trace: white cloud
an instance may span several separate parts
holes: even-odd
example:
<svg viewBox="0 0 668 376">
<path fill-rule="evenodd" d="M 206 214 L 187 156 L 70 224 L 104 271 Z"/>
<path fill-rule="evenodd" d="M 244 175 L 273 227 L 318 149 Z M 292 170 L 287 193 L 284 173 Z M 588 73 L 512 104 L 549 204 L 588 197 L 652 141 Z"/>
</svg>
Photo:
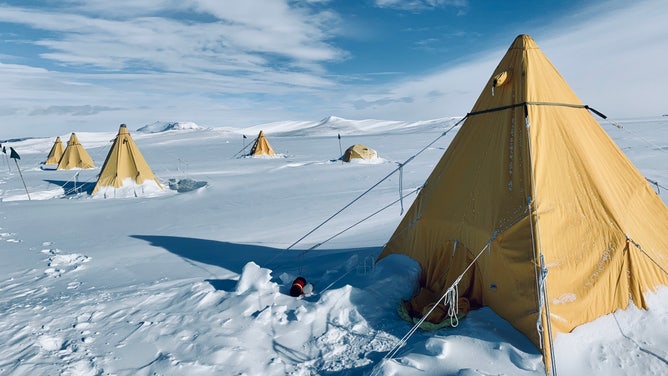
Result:
<svg viewBox="0 0 668 376">
<path fill-rule="evenodd" d="M 573 23 L 560 25 L 562 32 L 549 35 L 540 45 L 582 101 L 614 117 L 641 116 L 653 116 L 668 112 L 668 103 L 665 99 L 665 88 L 668 84 L 668 76 L 665 72 L 665 63 L 668 59 L 668 4 L 659 0 L 651 0 L 634 3 L 606 14 L 605 9 L 593 8 L 575 19 Z"/>
<path fill-rule="evenodd" d="M 345 53 L 327 42 L 336 31 L 337 16 L 330 12 L 315 12 L 305 7 L 293 7 L 284 1 L 270 1 L 248 0 L 230 6 L 217 1 L 198 0 L 180 2 L 174 9 L 167 6 L 175 3 L 164 1 L 136 2 L 113 2 L 113 8 L 109 7 L 109 2 L 87 2 L 74 8 L 60 8 L 56 12 L 6 6 L 1 8 L 0 21 L 20 24 L 52 33 L 34 42 L 52 51 L 41 56 L 63 64 L 86 65 L 115 70 L 138 66 L 169 70 L 208 69 L 213 71 L 227 68 L 237 70 L 253 70 L 259 67 L 274 68 L 264 54 L 269 54 L 284 60 L 279 70 L 292 69 L 321 71 L 318 63 L 345 58 Z M 115 9 L 134 11 L 132 17 Z M 170 19 L 162 14 L 170 12 L 176 13 Z M 81 12 L 69 14 L 73 9 Z M 138 3 L 147 8 L 139 8 Z"/>
<path fill-rule="evenodd" d="M 463 115 L 471 109 L 481 90 L 498 61 L 497 53 L 479 60 L 468 62 L 452 68 L 420 77 L 414 77 L 409 80 L 379 88 L 358 97 L 353 96 L 346 98 L 351 107 L 342 116 L 357 118 L 362 114 L 366 117 L 382 119 L 409 119 L 413 120 L 426 119 Z"/>
<path fill-rule="evenodd" d="M 668 77 L 665 73 L 665 65 L 668 58 L 668 5 L 660 0 L 649 0 L 635 3 L 609 2 L 585 10 L 565 19 L 549 29 L 527 30 L 527 34 L 531 35 L 583 102 L 615 118 L 642 116 L 654 116 L 668 112 L 668 103 L 665 99 L 665 89 L 668 85 Z M 508 35 L 507 44 L 493 51 L 485 51 L 460 65 L 375 88 L 346 98 L 348 104 L 340 115 L 352 117 L 369 117 L 412 120 L 462 115 L 470 110 L 487 80 L 516 35 Z"/>
</svg>

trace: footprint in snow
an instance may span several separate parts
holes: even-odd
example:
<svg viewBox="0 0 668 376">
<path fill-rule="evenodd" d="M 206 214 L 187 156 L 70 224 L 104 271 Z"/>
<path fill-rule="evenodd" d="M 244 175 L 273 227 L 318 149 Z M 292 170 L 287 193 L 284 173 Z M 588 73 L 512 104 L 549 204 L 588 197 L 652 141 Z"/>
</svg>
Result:
<svg viewBox="0 0 668 376">
<path fill-rule="evenodd" d="M 6 242 L 19 243 L 23 241 L 15 239 L 12 237 L 17 234 L 2 232 L 4 233 L 0 233 L 0 238 L 6 241 Z"/>
<path fill-rule="evenodd" d="M 52 249 L 45 249 L 41 250 L 41 253 L 50 255 L 54 255 L 59 253 L 62 252 L 58 249 L 54 249 L 56 248 Z"/>
<path fill-rule="evenodd" d="M 48 267 L 44 272 L 48 275 L 54 277 L 59 277 L 64 273 L 76 270 L 80 268 L 82 264 L 89 262 L 91 258 L 87 256 L 79 254 L 60 254 L 60 251 L 56 249 L 42 250 L 42 252 L 51 255 L 48 259 Z M 75 288 L 79 285 L 75 287 L 71 283 L 68 288 Z"/>
<path fill-rule="evenodd" d="M 77 289 L 81 284 L 81 282 L 75 281 L 76 282 L 72 282 L 68 283 L 67 289 Z"/>
</svg>

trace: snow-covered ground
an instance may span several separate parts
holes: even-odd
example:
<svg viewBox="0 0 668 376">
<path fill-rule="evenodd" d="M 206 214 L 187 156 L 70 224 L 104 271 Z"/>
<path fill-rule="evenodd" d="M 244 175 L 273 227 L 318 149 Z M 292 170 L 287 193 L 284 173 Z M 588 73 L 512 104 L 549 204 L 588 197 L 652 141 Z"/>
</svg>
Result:
<svg viewBox="0 0 668 376">
<path fill-rule="evenodd" d="M 1 142 L 21 154 L 19 163 L 31 200 L 27 196 L 15 163 L 0 153 L 0 274 L 0 375 L 285 375 L 544 375 L 541 355 L 532 343 L 487 307 L 470 313 L 457 328 L 415 333 L 391 360 L 383 358 L 412 327 L 395 313 L 398 301 L 411 295 L 420 267 L 406 256 L 390 256 L 374 266 L 374 259 L 401 219 L 401 202 L 380 210 L 399 198 L 400 182 L 405 195 L 422 185 L 458 129 L 441 136 L 457 119 L 439 119 L 414 123 L 367 120 L 356 121 L 330 117 L 314 122 L 279 122 L 242 129 L 204 128 L 192 123 L 156 123 L 139 132 L 130 127 L 132 137 L 166 189 L 161 195 L 115 199 L 93 199 L 88 195 L 119 126 L 113 124 L 107 133 L 76 133 L 96 164 L 95 170 L 42 171 L 38 164 L 46 158 L 56 136 Z M 668 287 L 649 295 L 649 312 L 630 308 L 599 319 L 555 339 L 556 362 L 559 375 L 668 375 Z M 668 187 L 668 117 L 621 121 L 622 129 L 604 123 L 604 127 L 647 178 Z M 232 158 L 262 130 L 280 158 Z M 378 163 L 343 163 L 336 160 L 347 147 L 359 142 L 378 151 Z M 335 214 L 439 136 L 439 140 L 404 167 L 402 183 L 396 173 L 327 222 Z M 315 287 L 310 296 L 294 298 L 288 292 L 295 277 L 302 276 Z M 206 186 L 183 194 L 169 189 L 169 179 L 207 182 Z M 406 209 L 415 197 L 410 194 L 402 203 Z M 658 186 L 665 203 L 668 193 Z"/>
</svg>

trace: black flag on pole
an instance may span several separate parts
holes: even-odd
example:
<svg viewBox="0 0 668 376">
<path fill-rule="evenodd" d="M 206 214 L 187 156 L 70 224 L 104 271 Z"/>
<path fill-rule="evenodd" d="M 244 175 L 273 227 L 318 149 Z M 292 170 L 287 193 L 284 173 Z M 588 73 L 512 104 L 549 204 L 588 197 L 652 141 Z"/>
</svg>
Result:
<svg viewBox="0 0 668 376">
<path fill-rule="evenodd" d="M 10 147 L 10 158 L 15 159 L 20 159 L 20 157 L 18 153 L 12 148 L 14 147 Z M 4 147 L 3 150 L 4 152 Z"/>
<path fill-rule="evenodd" d="M 20 157 L 18 153 L 12 148 L 14 147 L 10 147 L 10 158 L 14 159 L 20 176 L 27 194 L 28 200 L 30 200 L 31 199 L 26 185 L 25 180 L 24 180 L 18 163 L 18 159 L 20 159 Z"/>
<path fill-rule="evenodd" d="M 342 153 L 341 138 L 340 133 L 337 134 L 339 146 L 339 153 L 341 156 L 341 158 L 340 158 L 343 164 L 343 157 Z"/>
</svg>

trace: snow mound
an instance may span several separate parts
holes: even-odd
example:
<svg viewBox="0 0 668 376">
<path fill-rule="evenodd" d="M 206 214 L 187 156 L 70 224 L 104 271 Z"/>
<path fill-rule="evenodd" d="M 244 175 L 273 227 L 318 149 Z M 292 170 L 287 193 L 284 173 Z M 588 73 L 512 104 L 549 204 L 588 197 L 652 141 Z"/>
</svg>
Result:
<svg viewBox="0 0 668 376">
<path fill-rule="evenodd" d="M 353 158 L 346 162 L 346 163 L 353 164 L 380 164 L 389 162 L 385 159 L 377 156 L 377 155 L 368 159 L 358 158 Z M 340 157 L 337 161 L 342 161 L 344 157 Z"/>
<path fill-rule="evenodd" d="M 137 129 L 137 132 L 146 133 L 157 133 L 169 131 L 194 130 L 204 130 L 208 128 L 202 127 L 193 122 L 163 122 L 157 121 L 153 123 Z"/>
<path fill-rule="evenodd" d="M 206 186 L 208 182 L 204 181 L 198 181 L 191 179 L 185 178 L 187 179 L 182 179 L 176 180 L 178 179 L 170 178 L 168 184 L 169 188 L 178 192 L 179 193 L 189 192 Z"/>
</svg>

